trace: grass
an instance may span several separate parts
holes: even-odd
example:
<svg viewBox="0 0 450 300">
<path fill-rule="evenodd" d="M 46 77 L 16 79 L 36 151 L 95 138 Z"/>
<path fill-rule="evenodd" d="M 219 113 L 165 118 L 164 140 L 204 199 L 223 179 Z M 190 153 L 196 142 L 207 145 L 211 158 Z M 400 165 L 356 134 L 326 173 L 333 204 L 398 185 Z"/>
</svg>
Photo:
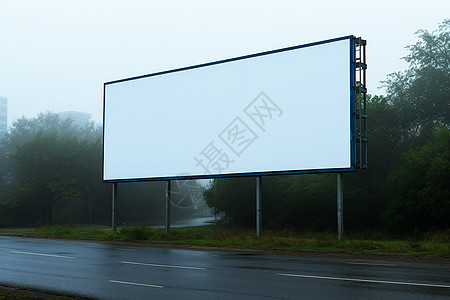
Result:
<svg viewBox="0 0 450 300">
<path fill-rule="evenodd" d="M 53 237 L 128 241 L 165 242 L 175 244 L 185 244 L 201 246 L 233 247 L 268 250 L 278 249 L 293 250 L 311 250 L 345 252 L 382 253 L 392 253 L 405 254 L 450 256 L 450 231 L 439 232 L 427 235 L 420 239 L 414 238 L 395 240 L 389 239 L 376 234 L 377 238 L 365 239 L 362 234 L 348 234 L 343 241 L 337 241 L 335 234 L 327 232 L 300 232 L 284 230 L 276 231 L 266 230 L 261 237 L 257 238 L 253 229 L 245 229 L 226 226 L 217 226 L 211 225 L 195 227 L 172 228 L 169 234 L 166 234 L 164 229 L 141 226 L 124 227 L 114 233 L 106 226 L 98 226 L 76 227 L 72 225 L 55 225 L 55 226 L 21 230 L 0 230 L 0 233 L 15 233 L 25 235 Z"/>
<path fill-rule="evenodd" d="M 6 299 L 13 300 L 26 299 L 41 300 L 47 299 L 42 297 L 28 294 L 22 291 L 15 290 L 9 289 L 0 288 L 0 299 Z"/>
<path fill-rule="evenodd" d="M 14 287 L 0 286 L 0 299 L 11 300 L 21 300 L 25 299 L 30 300 L 73 300 L 77 299 L 79 300 L 86 299 L 86 300 L 89 298 L 78 297 L 80 296 L 59 295 L 56 293 L 48 292 L 44 291 L 40 291 L 29 289 L 18 287 Z"/>
</svg>

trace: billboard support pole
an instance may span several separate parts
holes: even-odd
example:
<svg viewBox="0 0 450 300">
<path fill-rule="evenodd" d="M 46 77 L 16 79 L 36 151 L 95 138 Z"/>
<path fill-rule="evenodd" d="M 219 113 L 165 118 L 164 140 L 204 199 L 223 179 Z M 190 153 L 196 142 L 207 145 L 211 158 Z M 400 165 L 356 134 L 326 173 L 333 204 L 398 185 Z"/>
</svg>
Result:
<svg viewBox="0 0 450 300">
<path fill-rule="evenodd" d="M 260 237 L 261 235 L 261 218 L 262 214 L 261 199 L 261 176 L 257 176 L 256 179 L 256 233 L 257 237 Z"/>
<path fill-rule="evenodd" d="M 170 231 L 170 194 L 171 184 L 170 180 L 167 180 L 166 183 L 166 190 L 165 197 L 166 201 L 165 214 L 165 219 L 166 223 L 165 227 L 167 235 Z"/>
<path fill-rule="evenodd" d="M 116 207 L 115 203 L 117 199 L 117 182 L 114 182 L 112 188 L 112 229 L 114 233 L 115 233 L 117 229 L 116 216 Z"/>
<path fill-rule="evenodd" d="M 338 236 L 338 241 L 342 241 L 343 235 L 343 174 L 338 172 L 337 177 L 337 216 Z"/>
<path fill-rule="evenodd" d="M 214 179 L 214 195 L 215 199 L 214 200 L 215 204 L 214 209 L 215 222 L 216 226 L 218 224 L 217 215 L 218 214 L 217 207 L 217 189 L 218 179 Z"/>
</svg>

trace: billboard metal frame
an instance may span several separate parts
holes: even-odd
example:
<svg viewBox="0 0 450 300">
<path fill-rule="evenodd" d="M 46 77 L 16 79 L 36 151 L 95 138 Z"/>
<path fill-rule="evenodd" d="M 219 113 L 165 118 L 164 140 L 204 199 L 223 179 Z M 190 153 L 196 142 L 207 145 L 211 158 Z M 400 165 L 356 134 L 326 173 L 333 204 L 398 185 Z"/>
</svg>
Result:
<svg viewBox="0 0 450 300">
<path fill-rule="evenodd" d="M 257 237 L 261 237 L 261 178 L 262 175 L 274 175 L 293 174 L 316 173 L 329 173 L 333 172 L 337 173 L 337 239 L 342 241 L 343 235 L 343 172 L 353 171 L 367 167 L 367 122 L 366 99 L 367 90 L 366 85 L 366 71 L 367 67 L 366 58 L 366 40 L 352 36 L 346 36 L 339 38 L 331 39 L 323 41 L 259 53 L 177 69 L 108 82 L 104 84 L 103 103 L 103 122 L 105 125 L 106 90 L 106 85 L 132 80 L 165 74 L 193 69 L 265 55 L 302 48 L 348 39 L 350 43 L 350 64 L 349 68 L 350 72 L 350 97 L 349 101 L 350 115 L 350 155 L 351 167 L 342 169 L 322 169 L 243 173 L 193 176 L 158 177 L 152 178 L 109 180 L 104 180 L 105 150 L 105 144 L 103 141 L 103 181 L 113 183 L 112 211 L 112 227 L 115 232 L 117 227 L 115 203 L 117 196 L 117 186 L 118 182 L 136 181 L 166 181 L 166 207 L 165 211 L 166 221 L 166 233 L 170 232 L 170 193 L 171 195 L 170 180 L 176 180 L 233 177 L 244 176 L 256 176 L 256 233 Z M 103 138 L 105 135 L 105 126 L 103 128 Z"/>
<path fill-rule="evenodd" d="M 185 67 L 122 79 L 106 82 L 103 87 L 103 137 L 105 136 L 106 87 L 113 84 L 140 79 L 205 67 L 257 57 L 304 48 L 345 40 L 349 40 L 350 46 L 350 67 L 350 87 L 349 85 L 350 93 L 349 105 L 350 113 L 350 158 L 351 164 L 349 168 L 331 169 L 319 169 L 291 170 L 260 172 L 235 173 L 219 174 L 195 175 L 183 175 L 167 177 L 160 177 L 121 179 L 105 179 L 105 143 L 103 138 L 103 152 L 102 161 L 103 182 L 124 182 L 157 181 L 218 178 L 231 177 L 281 175 L 313 173 L 338 173 L 355 171 L 356 169 L 365 167 L 366 163 L 366 159 L 360 160 L 367 157 L 365 153 L 367 139 L 366 135 L 365 116 L 365 93 L 362 86 L 365 90 L 365 41 L 351 35 L 332 39 L 273 50 L 216 61 Z M 364 121 L 364 126 L 361 125 L 361 120 Z M 361 60 L 364 55 L 364 62 Z M 364 77 L 362 82 L 362 73 Z"/>
</svg>

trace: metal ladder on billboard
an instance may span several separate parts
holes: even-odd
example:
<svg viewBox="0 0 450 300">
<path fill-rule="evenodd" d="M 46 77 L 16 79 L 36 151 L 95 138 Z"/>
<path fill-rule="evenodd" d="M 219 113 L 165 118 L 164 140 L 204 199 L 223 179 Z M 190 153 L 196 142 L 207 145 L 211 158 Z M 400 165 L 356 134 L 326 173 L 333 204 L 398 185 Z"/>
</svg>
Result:
<svg viewBox="0 0 450 300">
<path fill-rule="evenodd" d="M 367 117 L 366 102 L 367 98 L 366 75 L 367 66 L 366 59 L 366 41 L 359 37 L 355 39 L 355 62 L 356 76 L 354 89 L 356 93 L 355 102 L 355 111 L 354 116 L 356 120 L 356 129 L 354 138 L 356 143 L 356 167 L 359 169 L 367 168 Z M 340 242 L 343 238 L 343 173 L 337 173 L 337 216 L 338 238 Z"/>
<path fill-rule="evenodd" d="M 366 57 L 366 40 L 359 38 L 355 38 L 356 54 L 355 60 L 356 74 L 356 104 L 355 102 L 356 110 L 356 135 L 355 137 L 357 149 L 356 166 L 360 169 L 368 168 L 367 167 L 367 117 L 366 102 L 367 98 L 366 75 L 367 66 Z"/>
</svg>

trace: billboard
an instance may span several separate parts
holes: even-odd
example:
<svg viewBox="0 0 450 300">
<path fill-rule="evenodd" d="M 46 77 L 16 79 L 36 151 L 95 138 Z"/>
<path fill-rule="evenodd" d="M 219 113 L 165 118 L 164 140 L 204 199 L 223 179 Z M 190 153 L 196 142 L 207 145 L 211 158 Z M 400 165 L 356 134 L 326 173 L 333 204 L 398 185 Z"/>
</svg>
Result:
<svg viewBox="0 0 450 300">
<path fill-rule="evenodd" d="M 108 182 L 194 178 L 201 178 L 318 172 L 353 171 L 355 163 L 354 121 L 355 82 L 355 68 L 354 63 L 355 47 L 353 35 L 329 40 L 270 51 L 104 83 L 104 115 L 103 180 Z"/>
</svg>

